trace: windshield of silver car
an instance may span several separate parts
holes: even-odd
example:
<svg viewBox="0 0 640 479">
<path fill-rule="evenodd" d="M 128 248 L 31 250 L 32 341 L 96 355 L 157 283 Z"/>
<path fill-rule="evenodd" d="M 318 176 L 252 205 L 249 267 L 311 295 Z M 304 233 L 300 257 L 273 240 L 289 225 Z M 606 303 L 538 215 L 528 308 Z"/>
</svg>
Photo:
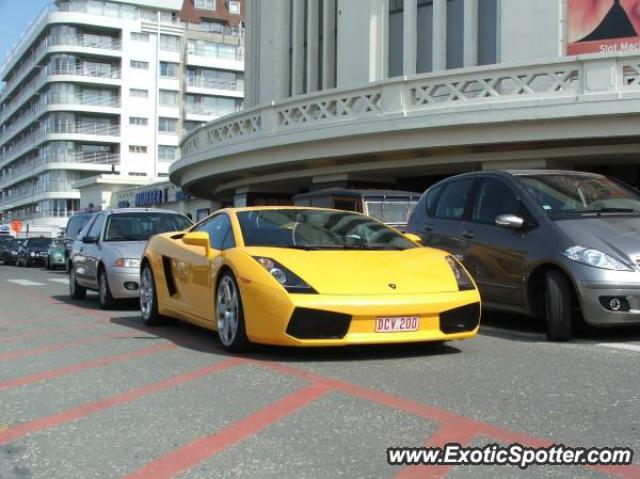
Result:
<svg viewBox="0 0 640 479">
<path fill-rule="evenodd" d="M 127 241 L 147 241 L 152 235 L 168 232 L 177 231 L 181 231 L 191 226 L 190 221 L 185 217 L 181 215 L 166 213 L 141 212 L 137 213 L 116 213 L 109 216 L 107 225 L 105 230 L 104 241 L 108 242 Z"/>
<path fill-rule="evenodd" d="M 541 208 L 551 214 L 564 213 L 640 213 L 640 195 L 636 191 L 622 183 L 603 176 L 589 175 L 554 174 L 533 175 L 519 176 L 518 178 Z"/>
</svg>

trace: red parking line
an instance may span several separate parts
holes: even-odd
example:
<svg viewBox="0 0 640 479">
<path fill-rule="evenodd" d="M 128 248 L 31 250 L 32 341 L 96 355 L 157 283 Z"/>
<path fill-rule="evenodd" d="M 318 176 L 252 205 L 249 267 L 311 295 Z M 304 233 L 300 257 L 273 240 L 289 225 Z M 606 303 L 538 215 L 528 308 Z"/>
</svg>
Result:
<svg viewBox="0 0 640 479">
<path fill-rule="evenodd" d="M 65 332 L 69 332 L 97 327 L 97 326 L 108 323 L 104 318 L 88 324 L 81 324 L 49 329 L 41 328 L 21 334 L 17 335 L 0 338 L 0 343 L 6 343 L 43 336 Z"/>
<path fill-rule="evenodd" d="M 469 421 L 451 421 L 441 425 L 432 436 L 428 438 L 425 447 L 442 447 L 448 443 L 458 443 L 465 448 L 477 435 L 477 429 L 476 425 L 467 423 Z M 395 477 L 395 479 L 441 479 L 445 478 L 453 466 L 451 465 L 438 465 L 428 466 L 409 466 L 402 469 Z"/>
<path fill-rule="evenodd" d="M 111 364 L 158 353 L 164 351 L 177 348 L 178 346 L 172 343 L 165 343 L 131 351 L 117 355 L 103 357 L 73 365 L 29 375 L 2 382 L 0 382 L 0 391 L 38 382 L 43 380 L 52 379 L 89 369 L 96 368 Z"/>
<path fill-rule="evenodd" d="M 166 479 L 171 478 L 196 466 L 205 460 L 229 447 L 254 435 L 268 426 L 292 414 L 303 407 L 327 394 L 332 388 L 322 384 L 312 384 L 282 398 L 239 421 L 233 423 L 214 434 L 200 438 L 163 456 L 128 475 L 123 479 Z"/>
<path fill-rule="evenodd" d="M 212 374 L 243 363 L 243 359 L 231 358 L 199 369 L 140 387 L 118 395 L 108 397 L 48 416 L 43 417 L 11 427 L 0 433 L 0 445 L 4 445 L 22 436 L 47 429 L 79 419 L 100 411 L 136 400 L 148 395 Z"/>
<path fill-rule="evenodd" d="M 426 405 L 407 399 L 387 393 L 362 387 L 351 383 L 322 376 L 312 372 L 268 361 L 254 360 L 251 363 L 277 371 L 283 374 L 327 385 L 350 395 L 430 420 L 445 424 L 459 425 L 463 423 L 468 424 L 467 428 L 475 430 L 478 436 L 487 437 L 506 443 L 517 443 L 532 447 L 551 446 L 554 442 L 527 434 L 513 431 L 488 423 L 472 419 L 438 408 Z M 640 479 L 640 466 L 635 464 L 627 466 L 583 466 L 621 479 Z M 452 442 L 460 442 L 457 437 L 451 436 Z M 462 439 L 468 434 L 463 432 Z"/>
<path fill-rule="evenodd" d="M 112 333 L 110 334 L 103 334 L 86 338 L 76 339 L 40 347 L 15 351 L 12 351 L 0 354 L 0 362 L 3 362 L 20 358 L 44 354 L 50 352 L 54 352 L 62 349 L 95 343 L 117 337 L 124 338 L 130 338 L 136 336 L 135 334 Z"/>
</svg>

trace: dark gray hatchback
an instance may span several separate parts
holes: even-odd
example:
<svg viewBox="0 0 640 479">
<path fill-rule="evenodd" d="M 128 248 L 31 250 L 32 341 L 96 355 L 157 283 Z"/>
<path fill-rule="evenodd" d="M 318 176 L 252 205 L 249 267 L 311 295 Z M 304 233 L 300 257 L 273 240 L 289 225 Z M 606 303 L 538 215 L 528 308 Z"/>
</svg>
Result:
<svg viewBox="0 0 640 479">
<path fill-rule="evenodd" d="M 640 193 L 622 182 L 597 174 L 552 170 L 474 171 L 446 179 L 429 188 L 421 197 L 409 220 L 408 232 L 419 235 L 425 245 L 444 249 L 460 258 L 477 282 L 485 308 L 519 313 L 545 318 L 550 340 L 568 340 L 572 334 L 572 312 L 578 308 L 588 325 L 607 326 L 640 324 Z"/>
</svg>

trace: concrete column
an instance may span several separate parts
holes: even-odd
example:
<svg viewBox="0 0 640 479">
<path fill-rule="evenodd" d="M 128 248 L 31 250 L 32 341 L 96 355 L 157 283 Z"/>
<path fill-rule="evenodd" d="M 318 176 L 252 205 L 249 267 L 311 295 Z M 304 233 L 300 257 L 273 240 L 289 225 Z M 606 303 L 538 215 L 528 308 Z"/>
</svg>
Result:
<svg viewBox="0 0 640 479">
<path fill-rule="evenodd" d="M 478 66 L 478 0 L 465 0 L 464 5 L 464 34 L 463 57 L 463 63 L 464 67 Z"/>
<path fill-rule="evenodd" d="M 414 75 L 416 72 L 417 56 L 417 0 L 404 0 L 403 21 L 403 75 Z"/>
<path fill-rule="evenodd" d="M 389 77 L 388 69 L 389 65 L 389 6 L 390 0 L 381 0 L 380 10 L 381 18 L 380 24 L 384 34 L 381 46 L 380 56 L 381 60 L 381 66 L 382 78 L 384 79 Z"/>
<path fill-rule="evenodd" d="M 323 56 L 322 60 L 323 64 L 322 85 L 322 89 L 334 88 L 336 84 L 335 80 L 336 76 L 336 58 L 335 54 L 336 44 L 335 32 L 336 28 L 336 23 L 335 19 L 336 13 L 336 0 L 324 0 L 322 13 L 323 17 Z"/>
<path fill-rule="evenodd" d="M 254 52 L 259 53 L 258 58 L 252 58 L 256 63 L 256 70 L 260 73 L 253 79 L 256 90 L 259 92 L 256 103 L 264 103 L 287 98 L 289 94 L 289 18 L 290 12 L 288 0 L 272 0 L 264 1 L 257 2 L 259 6 L 255 23 L 261 23 L 255 32 L 254 30 L 255 46 Z"/>
<path fill-rule="evenodd" d="M 447 0 L 433 0 L 433 72 L 444 70 L 446 69 L 446 53 L 447 31 Z"/>
<path fill-rule="evenodd" d="M 291 68 L 292 78 L 292 96 L 303 94 L 304 51 L 304 13 L 306 0 L 297 0 L 293 2 L 292 23 L 293 32 L 292 39 L 292 64 Z M 274 31 L 273 34 L 277 36 L 280 32 Z"/>
<path fill-rule="evenodd" d="M 257 38 L 259 38 L 259 34 L 257 31 L 257 22 L 260 0 L 249 0 L 246 5 L 246 22 L 247 26 L 245 34 L 245 92 L 244 101 L 245 107 L 250 107 L 258 104 L 258 97 L 259 71 L 257 64 L 259 54 Z"/>
<path fill-rule="evenodd" d="M 307 29 L 307 92 L 313 92 L 319 89 L 318 71 L 319 63 L 319 43 L 320 11 L 320 0 L 308 0 Z"/>
<path fill-rule="evenodd" d="M 369 41 L 369 82 L 384 80 L 385 76 L 385 68 L 386 62 L 385 47 L 388 43 L 388 0 L 369 0 L 370 4 L 370 18 Z"/>
</svg>

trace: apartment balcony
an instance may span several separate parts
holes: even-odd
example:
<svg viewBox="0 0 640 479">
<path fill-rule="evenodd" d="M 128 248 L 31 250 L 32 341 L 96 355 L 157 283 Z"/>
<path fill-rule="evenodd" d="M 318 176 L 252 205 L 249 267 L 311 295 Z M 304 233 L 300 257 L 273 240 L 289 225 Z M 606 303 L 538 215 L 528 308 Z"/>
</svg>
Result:
<svg viewBox="0 0 640 479">
<path fill-rule="evenodd" d="M 215 47 L 197 46 L 192 46 L 187 48 L 185 64 L 189 65 L 210 68 L 214 68 L 238 71 L 244 71 L 244 48 L 238 48 L 233 51 L 222 50 Z"/>
<path fill-rule="evenodd" d="M 219 108 L 214 107 L 210 107 L 202 105 L 187 105 L 185 109 L 186 116 L 186 120 L 191 121 L 197 121 L 206 122 L 211 121 L 230 114 L 235 113 L 235 111 L 223 110 Z"/>
<path fill-rule="evenodd" d="M 74 123 L 60 123 L 52 125 L 44 125 L 27 137 L 14 144 L 11 149 L 0 156 L 0 168 L 36 147 L 44 141 L 51 140 L 51 135 L 56 135 L 55 139 L 66 140 L 73 140 L 77 138 L 63 136 L 59 138 L 56 136 L 63 135 L 69 135 L 87 137 L 87 141 L 95 141 L 96 137 L 100 137 L 104 142 L 104 137 L 113 137 L 116 142 L 120 134 L 120 130 L 119 125 L 87 123 L 78 122 Z"/>
<path fill-rule="evenodd" d="M 230 80 L 212 79 L 201 77 L 192 77 L 187 79 L 187 93 L 227 96 L 242 98 L 244 94 L 244 80 Z"/>
<path fill-rule="evenodd" d="M 5 216 L 6 222 L 10 223 L 13 220 L 19 220 L 23 221 L 50 218 L 69 218 L 78 212 L 74 210 L 61 210 L 47 210 L 28 213 L 22 214 L 18 211 L 6 211 Z"/>
<path fill-rule="evenodd" d="M 22 65 L 6 83 L 3 94 L 8 95 L 23 81 L 25 76 L 34 68 L 37 68 L 40 64 L 44 55 L 51 51 L 70 52 L 95 54 L 121 57 L 121 41 L 112 37 L 89 34 L 79 34 L 77 35 L 51 35 L 46 37 L 32 52 L 28 58 L 24 60 Z M 68 49 L 55 47 L 72 47 Z"/>
<path fill-rule="evenodd" d="M 37 183 L 24 186 L 10 192 L 0 199 L 0 208 L 5 209 L 14 208 L 48 199 L 60 199 L 64 198 L 71 199 L 75 199 L 80 197 L 79 192 L 73 188 L 73 182 L 66 180 L 60 180 L 43 183 Z"/>
<path fill-rule="evenodd" d="M 90 171 L 94 171 L 98 173 L 106 173 L 111 172 L 113 165 L 120 165 L 120 155 L 116 153 L 99 152 L 85 153 L 78 152 L 78 153 L 54 155 L 41 155 L 36 157 L 31 161 L 27 161 L 16 168 L 12 168 L 10 172 L 0 177 L 0 189 L 5 189 L 10 186 L 25 180 L 32 176 L 38 175 L 48 170 L 53 169 L 59 170 L 61 169 Z"/>
</svg>

